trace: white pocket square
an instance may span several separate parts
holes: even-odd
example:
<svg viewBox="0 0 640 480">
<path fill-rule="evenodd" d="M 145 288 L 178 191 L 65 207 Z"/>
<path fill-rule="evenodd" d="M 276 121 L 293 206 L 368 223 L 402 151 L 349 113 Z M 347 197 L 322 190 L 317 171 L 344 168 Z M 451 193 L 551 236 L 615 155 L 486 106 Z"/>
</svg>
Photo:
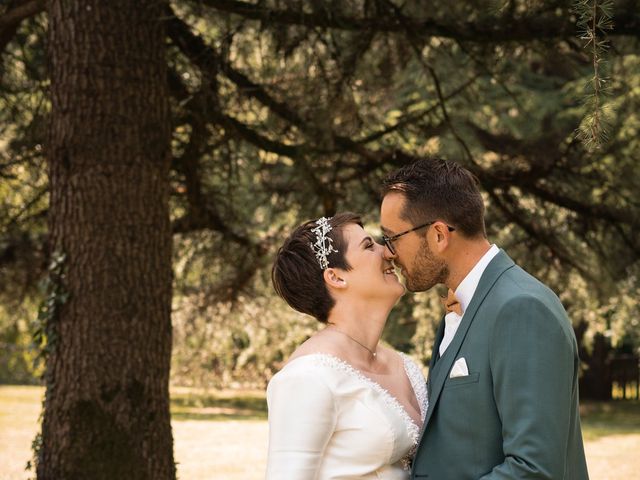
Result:
<svg viewBox="0 0 640 480">
<path fill-rule="evenodd" d="M 463 377 L 469 375 L 469 373 L 465 358 L 461 357 L 461 358 L 457 359 L 454 364 L 450 372 L 449 378 Z"/>
</svg>

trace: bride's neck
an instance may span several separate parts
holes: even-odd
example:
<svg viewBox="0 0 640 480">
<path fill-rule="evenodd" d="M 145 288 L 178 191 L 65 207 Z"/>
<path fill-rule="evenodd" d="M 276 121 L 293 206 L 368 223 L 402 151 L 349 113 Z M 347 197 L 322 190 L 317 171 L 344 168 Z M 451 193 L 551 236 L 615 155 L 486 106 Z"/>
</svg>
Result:
<svg viewBox="0 0 640 480">
<path fill-rule="evenodd" d="M 352 303 L 342 303 L 338 302 L 333 308 L 328 318 L 328 324 L 351 336 L 371 350 L 375 350 L 381 337 L 390 309 L 391 308 L 376 307 L 370 303 L 361 305 L 357 305 Z"/>
</svg>

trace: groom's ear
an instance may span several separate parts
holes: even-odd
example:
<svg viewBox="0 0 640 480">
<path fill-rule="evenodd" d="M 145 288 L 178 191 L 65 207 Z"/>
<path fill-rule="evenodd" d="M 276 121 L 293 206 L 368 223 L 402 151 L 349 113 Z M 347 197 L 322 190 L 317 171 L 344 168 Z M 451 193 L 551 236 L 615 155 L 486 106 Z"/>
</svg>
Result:
<svg viewBox="0 0 640 480">
<path fill-rule="evenodd" d="M 346 288 L 347 284 L 346 280 L 342 277 L 342 272 L 340 269 L 332 268 L 326 268 L 323 273 L 323 277 L 328 286 L 337 289 L 342 289 Z"/>
<path fill-rule="evenodd" d="M 432 238 L 434 241 L 435 247 L 435 251 L 440 253 L 444 251 L 449 245 L 450 238 L 451 234 L 448 227 L 445 223 L 438 221 L 433 224 L 432 229 Z"/>
</svg>

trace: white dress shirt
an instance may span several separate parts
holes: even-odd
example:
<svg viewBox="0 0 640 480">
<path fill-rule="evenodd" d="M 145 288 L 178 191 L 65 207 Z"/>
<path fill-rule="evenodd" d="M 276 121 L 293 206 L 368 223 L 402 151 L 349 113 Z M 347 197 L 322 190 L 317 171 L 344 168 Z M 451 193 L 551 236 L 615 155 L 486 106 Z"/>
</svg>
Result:
<svg viewBox="0 0 640 480">
<path fill-rule="evenodd" d="M 467 275 L 461 282 L 455 292 L 456 297 L 460 303 L 463 313 L 462 317 L 455 312 L 448 312 L 445 317 L 445 330 L 444 335 L 439 347 L 440 356 L 442 356 L 452 341 L 459 326 L 466 310 L 474 295 L 482 275 L 484 271 L 490 262 L 500 250 L 494 243 L 490 248 L 481 258 Z"/>
</svg>

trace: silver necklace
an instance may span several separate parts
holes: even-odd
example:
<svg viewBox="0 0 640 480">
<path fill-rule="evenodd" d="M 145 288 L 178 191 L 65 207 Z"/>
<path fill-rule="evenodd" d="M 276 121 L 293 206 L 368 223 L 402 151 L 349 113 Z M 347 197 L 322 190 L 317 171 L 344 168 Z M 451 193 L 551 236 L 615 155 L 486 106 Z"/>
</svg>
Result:
<svg viewBox="0 0 640 480">
<path fill-rule="evenodd" d="M 354 338 L 350 335 L 337 328 L 335 323 L 331 322 L 327 322 L 329 326 L 330 324 L 334 327 L 332 330 L 342 334 L 344 335 L 365 349 L 372 355 L 374 359 L 377 357 L 377 353 L 375 349 L 373 350 L 368 347 Z"/>
</svg>

